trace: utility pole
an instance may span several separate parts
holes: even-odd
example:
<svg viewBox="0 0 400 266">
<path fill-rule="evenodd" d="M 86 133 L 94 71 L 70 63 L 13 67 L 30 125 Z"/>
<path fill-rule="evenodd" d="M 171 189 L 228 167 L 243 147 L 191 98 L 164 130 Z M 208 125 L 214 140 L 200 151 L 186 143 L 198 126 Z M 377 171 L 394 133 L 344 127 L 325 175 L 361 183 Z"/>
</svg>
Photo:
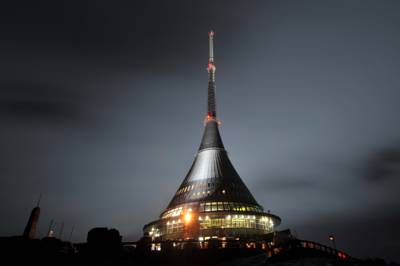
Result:
<svg viewBox="0 0 400 266">
<path fill-rule="evenodd" d="M 336 239 L 334 235 L 332 233 L 329 237 L 329 240 L 332 242 L 333 246 L 334 249 L 337 250 L 336 243 Z"/>
<path fill-rule="evenodd" d="M 52 229 L 53 228 L 54 220 L 55 219 L 51 219 L 48 230 L 47 235 L 47 237 L 53 237 L 53 233 L 54 233 Z"/>
</svg>

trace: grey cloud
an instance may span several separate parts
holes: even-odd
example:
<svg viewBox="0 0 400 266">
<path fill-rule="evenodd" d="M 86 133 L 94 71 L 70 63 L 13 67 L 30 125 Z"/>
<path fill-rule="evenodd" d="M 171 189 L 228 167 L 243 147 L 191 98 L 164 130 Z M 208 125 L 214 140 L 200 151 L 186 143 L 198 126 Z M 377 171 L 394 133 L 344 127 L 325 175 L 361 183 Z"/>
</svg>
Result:
<svg viewBox="0 0 400 266">
<path fill-rule="evenodd" d="M 313 188 L 319 183 L 316 181 L 312 180 L 312 178 L 307 178 L 309 179 L 303 178 L 289 177 L 271 178 L 265 177 L 267 178 L 260 179 L 258 183 L 259 183 L 258 189 L 264 190 L 266 191 L 289 190 L 301 190 Z"/>
<path fill-rule="evenodd" d="M 395 211 L 399 207 L 395 205 L 391 205 L 386 208 L 376 209 L 371 209 L 365 212 L 355 211 L 350 214 L 345 214 L 340 212 L 332 213 L 328 215 L 319 214 L 311 217 L 307 220 L 297 224 L 292 228 L 297 233 L 299 238 L 304 239 L 308 239 L 313 238 L 314 240 L 327 245 L 331 245 L 328 240 L 329 234 L 335 234 L 338 248 L 348 252 L 354 256 L 365 257 L 381 257 L 394 259 L 399 258 L 398 251 L 400 248 L 400 243 L 396 240 L 400 238 L 400 234 L 397 228 L 400 221 L 400 213 Z M 370 252 L 372 246 L 374 251 Z"/>
<path fill-rule="evenodd" d="M 84 118 L 84 115 L 77 96 L 72 94 L 70 90 L 63 88 L 35 82 L 23 81 L 3 81 L 0 85 L 2 92 L 0 95 L 0 116 L 7 120 L 20 120 L 26 122 L 32 121 L 30 122 L 66 123 L 79 121 Z"/>
<path fill-rule="evenodd" d="M 392 148 L 385 148 L 377 152 L 370 156 L 370 158 L 367 163 L 366 168 L 366 172 L 364 176 L 366 180 L 373 182 L 381 182 L 393 179 L 397 179 L 400 178 L 400 149 Z"/>
</svg>

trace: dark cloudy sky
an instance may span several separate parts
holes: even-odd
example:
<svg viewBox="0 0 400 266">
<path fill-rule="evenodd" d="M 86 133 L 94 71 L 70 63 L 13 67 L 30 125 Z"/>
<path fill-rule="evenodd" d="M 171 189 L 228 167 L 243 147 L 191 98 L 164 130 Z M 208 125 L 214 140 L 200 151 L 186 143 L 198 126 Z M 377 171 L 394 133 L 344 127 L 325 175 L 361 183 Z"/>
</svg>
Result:
<svg viewBox="0 0 400 266">
<path fill-rule="evenodd" d="M 378 256 L 399 261 L 400 187 L 400 1 L 357 1 L 346 1 L 28 1 L 0 5 L 0 169 L 0 235 L 19 235 L 39 194 L 43 193 L 39 237 L 44 235 L 51 219 L 65 223 L 65 236 L 75 224 L 74 241 L 83 241 L 89 229 L 100 225 L 119 229 L 125 240 L 138 240 L 143 225 L 156 218 L 166 205 L 189 169 L 201 139 L 206 102 L 207 31 L 212 28 L 216 31 L 217 101 L 223 139 L 234 165 L 260 204 L 283 218 L 281 229 L 290 228 L 298 237 L 328 244 L 327 235 L 336 234 L 338 247 L 360 257 Z"/>
</svg>

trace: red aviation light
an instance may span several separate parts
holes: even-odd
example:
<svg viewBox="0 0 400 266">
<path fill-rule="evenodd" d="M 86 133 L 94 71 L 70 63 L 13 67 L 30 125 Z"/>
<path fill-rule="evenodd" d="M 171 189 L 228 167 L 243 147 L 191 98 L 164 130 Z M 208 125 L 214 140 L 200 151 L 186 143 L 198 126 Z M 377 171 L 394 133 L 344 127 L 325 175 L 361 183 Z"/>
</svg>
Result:
<svg viewBox="0 0 400 266">
<path fill-rule="evenodd" d="M 215 118 L 209 113 L 208 112 L 205 118 L 205 123 L 207 123 L 207 122 L 212 120 Z"/>
<path fill-rule="evenodd" d="M 212 29 L 209 33 L 209 36 L 212 36 L 210 37 L 214 36 L 214 31 Z"/>
<path fill-rule="evenodd" d="M 207 113 L 207 114 L 204 120 L 204 126 L 207 122 L 211 121 L 215 121 L 219 124 L 217 125 L 222 125 L 222 121 L 216 119 L 216 117 L 214 117 L 211 113 Z"/>
<path fill-rule="evenodd" d="M 211 113 L 207 113 L 207 114 L 204 119 L 204 125 L 205 125 L 210 121 L 215 120 L 215 116 L 214 118 Z"/>
</svg>

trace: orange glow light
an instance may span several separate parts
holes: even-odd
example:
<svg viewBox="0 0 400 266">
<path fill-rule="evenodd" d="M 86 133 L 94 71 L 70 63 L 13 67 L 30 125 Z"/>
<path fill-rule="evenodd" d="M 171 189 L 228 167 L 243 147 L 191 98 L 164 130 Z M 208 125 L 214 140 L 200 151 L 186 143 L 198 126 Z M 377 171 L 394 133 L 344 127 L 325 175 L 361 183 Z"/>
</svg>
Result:
<svg viewBox="0 0 400 266">
<path fill-rule="evenodd" d="M 185 222 L 188 223 L 190 222 L 192 217 L 190 213 L 186 213 L 185 217 L 183 218 L 185 218 Z"/>
</svg>

